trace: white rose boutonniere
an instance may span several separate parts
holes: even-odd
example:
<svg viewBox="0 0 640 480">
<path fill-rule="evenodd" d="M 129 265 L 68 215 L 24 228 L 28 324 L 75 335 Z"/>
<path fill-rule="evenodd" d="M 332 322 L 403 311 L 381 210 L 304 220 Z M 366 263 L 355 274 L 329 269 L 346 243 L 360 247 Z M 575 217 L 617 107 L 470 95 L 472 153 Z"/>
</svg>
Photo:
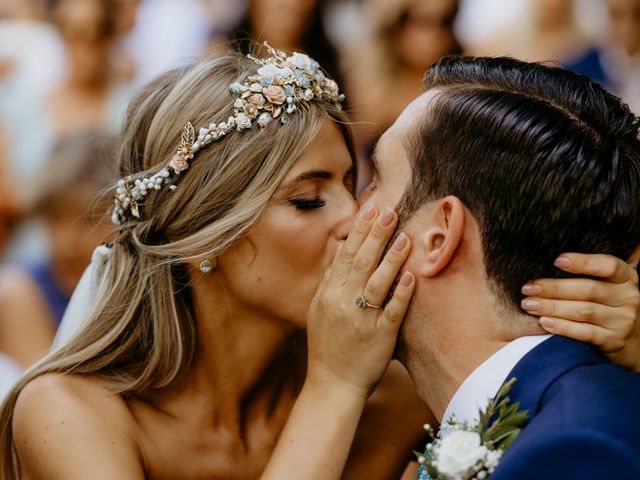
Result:
<svg viewBox="0 0 640 480">
<path fill-rule="evenodd" d="M 457 480 L 463 480 L 469 477 L 470 473 L 475 473 L 473 469 L 485 456 L 488 450 L 485 446 L 481 445 L 481 439 L 479 434 L 475 432 L 457 430 L 448 435 L 439 443 L 437 455 L 437 464 L 439 472 L 449 478 Z"/>
<path fill-rule="evenodd" d="M 436 438 L 430 425 L 424 426 L 433 441 L 427 444 L 424 453 L 416 452 L 420 466 L 418 480 L 487 480 L 498 464 L 504 452 L 518 436 L 528 418 L 528 412 L 518 410 L 519 403 L 511 403 L 507 394 L 517 379 L 513 378 L 503 385 L 495 399 L 491 400 L 485 410 L 480 412 L 480 420 L 474 424 L 458 423 L 455 417 L 449 420 L 450 433 L 442 438 Z"/>
</svg>

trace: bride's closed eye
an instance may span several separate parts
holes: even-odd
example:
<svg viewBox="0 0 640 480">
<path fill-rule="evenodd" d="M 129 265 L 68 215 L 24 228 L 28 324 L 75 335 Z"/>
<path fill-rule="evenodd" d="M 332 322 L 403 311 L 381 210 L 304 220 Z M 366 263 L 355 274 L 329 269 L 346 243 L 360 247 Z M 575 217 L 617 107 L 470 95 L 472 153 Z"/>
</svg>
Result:
<svg viewBox="0 0 640 480">
<path fill-rule="evenodd" d="M 290 204 L 296 208 L 300 210 L 310 210 L 319 208 L 323 207 L 327 202 L 319 197 L 317 197 L 313 199 L 293 199 L 289 200 Z"/>
</svg>

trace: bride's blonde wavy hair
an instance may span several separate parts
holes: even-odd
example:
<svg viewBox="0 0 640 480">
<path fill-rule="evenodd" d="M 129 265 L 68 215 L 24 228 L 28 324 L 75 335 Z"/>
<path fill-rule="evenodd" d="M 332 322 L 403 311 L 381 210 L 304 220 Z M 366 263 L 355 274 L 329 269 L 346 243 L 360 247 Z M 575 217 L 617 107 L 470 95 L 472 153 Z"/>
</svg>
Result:
<svg viewBox="0 0 640 480">
<path fill-rule="evenodd" d="M 329 117 L 341 128 L 351 154 L 355 158 L 351 134 L 344 115 L 335 105 L 327 101 L 317 100 L 306 104 L 283 125 L 278 122 L 241 132 L 235 132 L 199 151 L 188 170 L 181 175 L 175 191 L 154 191 L 145 197 L 139 220 L 119 227 L 115 235 L 111 255 L 103 270 L 95 302 L 83 326 L 67 344 L 50 354 L 29 370 L 5 400 L 0 417 L 1 471 L 5 479 L 19 479 L 20 464 L 14 450 L 12 424 L 14 407 L 21 391 L 33 378 L 50 373 L 92 375 L 112 391 L 126 398 L 137 396 L 148 390 L 167 386 L 188 368 L 195 354 L 198 332 L 190 301 L 186 263 L 217 256 L 239 241 L 259 219 L 274 192 L 297 159 L 319 134 Z M 147 172 L 152 175 L 174 155 L 183 126 L 190 121 L 196 128 L 226 119 L 233 111 L 233 101 L 227 90 L 229 85 L 255 72 L 257 64 L 235 52 L 202 60 L 188 67 L 163 74 L 140 91 L 129 106 L 119 156 L 119 169 L 122 177 Z"/>
</svg>

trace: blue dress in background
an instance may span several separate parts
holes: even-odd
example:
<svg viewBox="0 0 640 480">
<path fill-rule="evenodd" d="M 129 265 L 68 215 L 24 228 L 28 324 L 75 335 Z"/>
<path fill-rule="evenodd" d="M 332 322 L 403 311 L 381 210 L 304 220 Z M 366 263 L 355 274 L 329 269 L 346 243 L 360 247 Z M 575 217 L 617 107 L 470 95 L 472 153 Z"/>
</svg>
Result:
<svg viewBox="0 0 640 480">
<path fill-rule="evenodd" d="M 67 305 L 69 301 L 69 297 L 60 289 L 56 282 L 51 270 L 51 265 L 47 262 L 43 262 L 25 268 L 26 273 L 34 280 L 54 317 L 56 330 L 59 325 Z"/>
</svg>

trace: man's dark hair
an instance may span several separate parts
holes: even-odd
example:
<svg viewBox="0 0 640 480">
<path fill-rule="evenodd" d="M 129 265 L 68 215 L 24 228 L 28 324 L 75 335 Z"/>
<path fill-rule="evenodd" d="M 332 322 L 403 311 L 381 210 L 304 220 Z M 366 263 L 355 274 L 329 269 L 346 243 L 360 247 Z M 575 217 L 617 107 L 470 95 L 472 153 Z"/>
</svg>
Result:
<svg viewBox="0 0 640 480">
<path fill-rule="evenodd" d="M 563 276 L 562 272 L 553 266 L 554 259 L 562 252 L 607 253 L 626 259 L 640 242 L 640 142 L 638 138 L 638 120 L 622 102 L 586 77 L 556 68 L 504 58 L 446 57 L 429 68 L 424 79 L 425 89 L 439 89 L 423 119 L 411 137 L 409 153 L 414 175 L 399 209 L 404 220 L 427 202 L 452 194 L 458 197 L 477 219 L 482 238 L 487 275 L 508 305 L 519 307 L 521 285 L 534 278 Z"/>
</svg>

